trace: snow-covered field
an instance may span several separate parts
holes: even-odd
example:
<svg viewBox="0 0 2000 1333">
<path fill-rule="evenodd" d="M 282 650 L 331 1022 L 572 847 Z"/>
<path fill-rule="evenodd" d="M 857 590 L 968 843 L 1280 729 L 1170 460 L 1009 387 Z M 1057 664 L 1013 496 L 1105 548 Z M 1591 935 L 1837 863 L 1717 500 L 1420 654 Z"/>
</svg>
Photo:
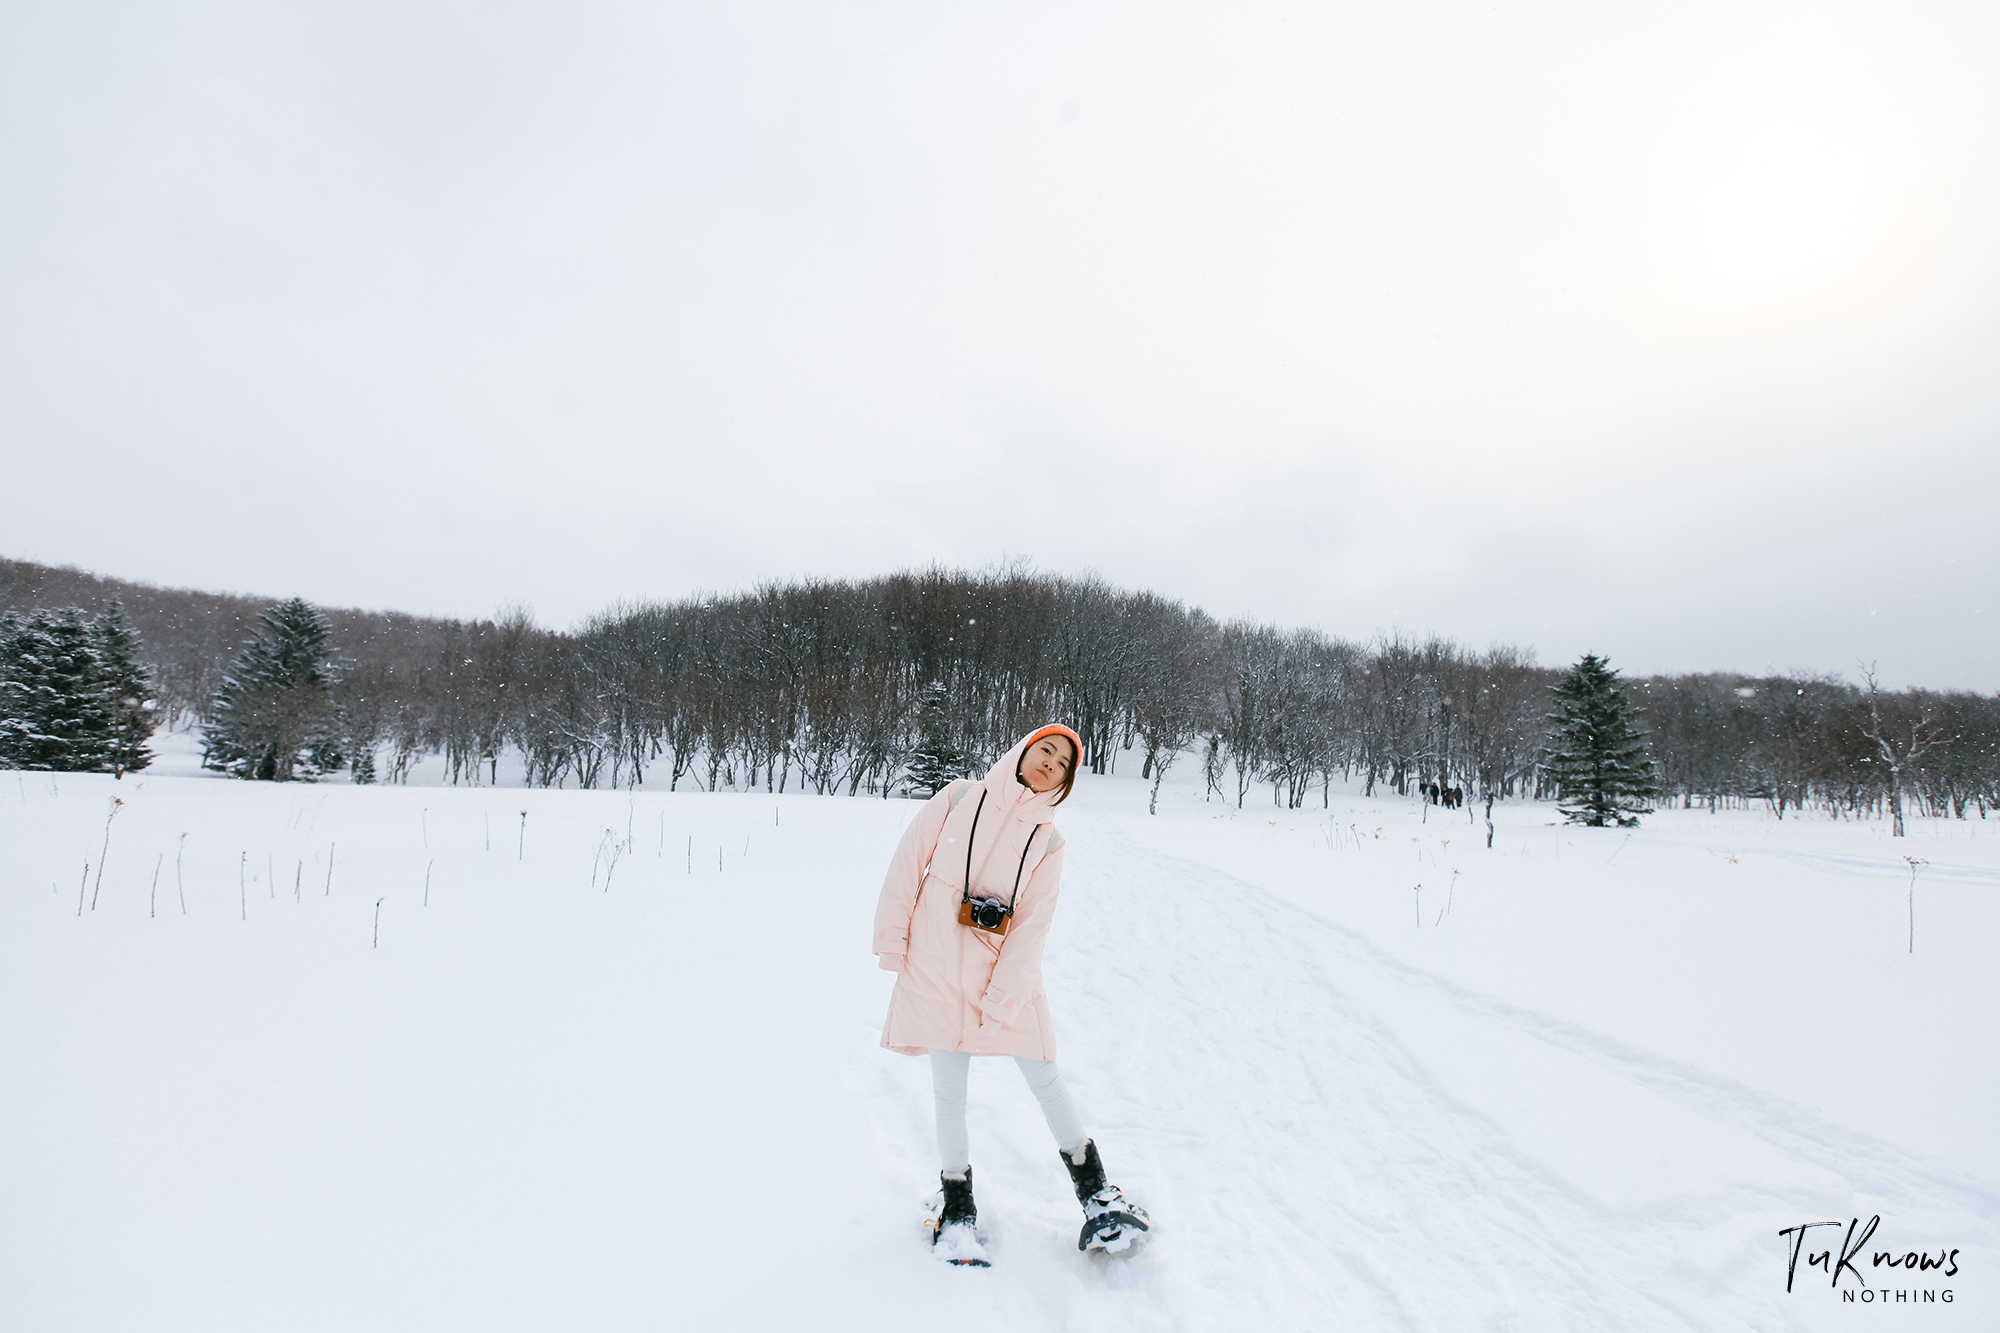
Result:
<svg viewBox="0 0 2000 1333">
<path fill-rule="evenodd" d="M 1083 778 L 1062 816 L 1071 850 L 1046 968 L 1065 1070 L 1114 1178 L 1156 1217 L 1156 1240 L 1121 1260 L 1076 1253 L 1077 1211 L 1037 1111 L 1009 1061 L 974 1067 L 972 1153 L 994 1268 L 950 1270 L 927 1254 L 918 1201 L 936 1183 L 926 1065 L 876 1047 L 890 984 L 867 951 L 878 877 L 912 804 L 788 795 L 249 785 L 195 773 L 182 739 L 154 771 L 126 778 L 0 774 L 0 1320 L 4 1330 L 765 1329 L 1759 1329 L 2000 1327 L 2000 821 L 1916 821 L 1903 841 L 1870 823 L 1664 810 L 1635 831 L 1558 828 L 1550 806 L 1499 805 L 1492 850 L 1480 824 L 1394 796 L 1283 812 L 1262 791 L 1239 812 L 1172 785 L 1152 818 L 1136 777 Z M 1873 1301 L 1846 1303 L 1805 1257 L 1787 1295 L 1784 1228 L 1814 1222 L 1808 1256 L 1881 1215 L 1857 1263 Z M 1874 1253 L 1957 1250 L 1955 1276 L 1870 1265 Z M 1908 952 L 1908 856 L 1915 857 L 1915 953 Z"/>
</svg>

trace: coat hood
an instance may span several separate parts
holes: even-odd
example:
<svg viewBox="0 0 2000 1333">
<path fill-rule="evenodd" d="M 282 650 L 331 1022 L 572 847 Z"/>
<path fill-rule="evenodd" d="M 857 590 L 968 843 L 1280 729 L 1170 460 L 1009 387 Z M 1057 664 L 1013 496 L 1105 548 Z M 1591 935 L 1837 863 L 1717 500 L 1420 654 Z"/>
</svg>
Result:
<svg viewBox="0 0 2000 1333">
<path fill-rule="evenodd" d="M 1037 728 L 1026 734 L 992 765 L 980 783 L 1001 803 L 1001 809 L 1009 809 L 1020 815 L 1033 815 L 1037 822 L 1052 822 L 1052 813 L 1060 787 L 1045 793 L 1035 793 L 1018 779 L 1017 772 L 1028 745 L 1047 734 L 1059 734 L 1069 740 L 1080 762 L 1081 743 L 1070 728 L 1056 724 Z"/>
</svg>

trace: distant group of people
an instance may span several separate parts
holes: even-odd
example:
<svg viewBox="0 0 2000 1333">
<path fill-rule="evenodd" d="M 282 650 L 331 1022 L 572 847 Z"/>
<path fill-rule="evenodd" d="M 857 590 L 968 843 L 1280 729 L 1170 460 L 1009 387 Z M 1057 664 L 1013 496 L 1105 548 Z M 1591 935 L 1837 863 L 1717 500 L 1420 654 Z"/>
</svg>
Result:
<svg viewBox="0 0 2000 1333">
<path fill-rule="evenodd" d="M 1463 792 L 1460 786 L 1441 787 L 1437 783 L 1425 782 L 1420 785 L 1420 790 L 1428 802 L 1440 805 L 1447 809 L 1461 808 L 1463 802 Z"/>
</svg>

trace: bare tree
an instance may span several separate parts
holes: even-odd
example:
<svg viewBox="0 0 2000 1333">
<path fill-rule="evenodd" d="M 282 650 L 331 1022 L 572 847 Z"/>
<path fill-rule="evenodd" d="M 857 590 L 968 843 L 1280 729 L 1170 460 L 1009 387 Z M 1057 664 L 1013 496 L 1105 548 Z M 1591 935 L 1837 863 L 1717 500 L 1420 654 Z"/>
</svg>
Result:
<svg viewBox="0 0 2000 1333">
<path fill-rule="evenodd" d="M 1892 820 L 1892 836 L 1905 837 L 1902 791 L 1905 773 L 1914 767 L 1932 740 L 1931 712 L 1919 708 L 1915 718 L 1898 719 L 1902 726 L 1885 722 L 1882 716 L 1874 663 L 1869 663 L 1862 672 L 1867 688 L 1869 720 L 1864 726 L 1864 733 L 1875 744 L 1887 773 L 1887 792 Z"/>
</svg>

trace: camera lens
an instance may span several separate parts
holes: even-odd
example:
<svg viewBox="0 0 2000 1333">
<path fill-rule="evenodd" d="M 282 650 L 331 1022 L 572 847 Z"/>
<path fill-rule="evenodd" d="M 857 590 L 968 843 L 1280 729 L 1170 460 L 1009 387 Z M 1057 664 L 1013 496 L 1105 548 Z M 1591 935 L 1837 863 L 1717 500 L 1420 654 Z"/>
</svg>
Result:
<svg viewBox="0 0 2000 1333">
<path fill-rule="evenodd" d="M 996 903 L 982 902 L 975 906 L 973 913 L 974 920 L 983 928 L 990 930 L 998 928 L 1005 918 L 1005 910 Z"/>
</svg>

